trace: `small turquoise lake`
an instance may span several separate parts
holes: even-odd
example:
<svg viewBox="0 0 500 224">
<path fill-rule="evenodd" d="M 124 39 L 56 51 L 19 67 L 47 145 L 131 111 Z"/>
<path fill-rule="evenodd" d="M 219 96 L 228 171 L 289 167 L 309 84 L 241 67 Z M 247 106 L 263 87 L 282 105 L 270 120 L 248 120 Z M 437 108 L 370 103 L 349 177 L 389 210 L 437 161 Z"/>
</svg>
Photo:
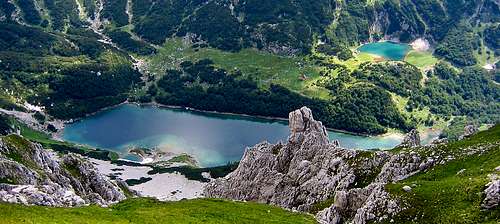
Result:
<svg viewBox="0 0 500 224">
<path fill-rule="evenodd" d="M 67 141 L 117 152 L 122 158 L 133 159 L 128 153 L 129 149 L 135 147 L 155 148 L 166 152 L 187 153 L 191 155 L 204 167 L 224 165 L 230 162 L 240 160 L 245 148 L 266 140 L 271 143 L 275 143 L 279 141 L 286 141 L 289 131 L 287 122 L 282 121 L 241 116 L 199 112 L 189 110 L 164 108 L 149 106 L 139 106 L 132 104 L 125 104 L 98 113 L 66 126 L 63 131 L 62 138 Z M 397 137 L 369 137 L 352 135 L 329 131 L 329 139 L 338 139 L 343 147 L 363 149 L 379 148 L 384 149 L 391 148 L 400 143 L 401 139 Z"/>
<path fill-rule="evenodd" d="M 381 42 L 377 42 L 365 44 L 357 49 L 361 52 L 368 53 L 377 55 L 390 60 L 403 60 L 409 51 L 411 47 L 407 44 L 397 43 L 389 41 L 385 41 Z"/>
</svg>

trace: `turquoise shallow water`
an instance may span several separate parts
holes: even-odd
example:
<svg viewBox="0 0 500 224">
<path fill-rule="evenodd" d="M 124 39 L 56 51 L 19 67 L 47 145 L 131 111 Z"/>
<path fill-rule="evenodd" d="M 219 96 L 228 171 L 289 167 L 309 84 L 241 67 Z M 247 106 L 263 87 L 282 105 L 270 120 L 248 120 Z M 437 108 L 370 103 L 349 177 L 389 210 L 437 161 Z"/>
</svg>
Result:
<svg viewBox="0 0 500 224">
<path fill-rule="evenodd" d="M 362 52 L 378 55 L 391 60 L 403 60 L 410 49 L 410 47 L 408 44 L 404 44 L 387 41 L 383 41 L 385 42 L 377 42 L 365 44 L 358 48 L 359 51 Z"/>
<path fill-rule="evenodd" d="M 131 104 L 126 104 L 96 114 L 77 122 L 67 125 L 63 132 L 63 139 L 71 142 L 88 145 L 94 147 L 118 152 L 122 158 L 133 159 L 138 159 L 127 153 L 130 147 L 146 147 L 179 153 L 187 153 L 193 155 L 204 167 L 222 165 L 232 161 L 236 161 L 240 159 L 246 147 L 252 146 L 264 140 L 273 143 L 286 139 L 289 134 L 287 123 L 282 121 L 264 119 L 239 116 L 197 112 L 185 110 L 162 108 L 147 106 L 143 107 Z M 391 148 L 400 142 L 400 138 L 382 137 L 372 137 L 358 136 L 329 131 L 330 138 L 339 140 L 342 146 L 350 148 L 370 149 L 375 148 Z"/>
</svg>

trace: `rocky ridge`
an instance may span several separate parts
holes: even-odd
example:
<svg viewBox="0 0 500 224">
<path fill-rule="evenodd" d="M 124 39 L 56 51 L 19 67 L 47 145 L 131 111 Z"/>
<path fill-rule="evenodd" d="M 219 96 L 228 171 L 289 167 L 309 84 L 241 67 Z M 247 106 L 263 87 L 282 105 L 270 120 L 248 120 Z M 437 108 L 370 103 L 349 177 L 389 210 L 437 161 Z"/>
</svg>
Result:
<svg viewBox="0 0 500 224">
<path fill-rule="evenodd" d="M 93 165 L 78 155 L 72 154 L 68 154 L 60 156 L 50 151 L 43 149 L 41 145 L 29 142 L 20 136 L 14 134 L 0 138 L 0 201 L 12 203 L 19 203 L 27 205 L 68 206 L 74 206 L 90 204 L 96 204 L 104 206 L 123 200 L 125 196 L 121 189 L 107 177 L 99 173 Z"/>
<path fill-rule="evenodd" d="M 317 220 L 321 223 L 364 223 L 384 220 L 403 210 L 405 206 L 402 201 L 390 195 L 384 188 L 387 183 L 399 181 L 417 173 L 454 159 L 460 155 L 451 155 L 443 149 L 435 145 L 419 147 L 418 132 L 413 131 L 409 133 L 402 145 L 392 151 L 368 151 L 345 149 L 339 146 L 338 141 L 330 142 L 325 128 L 319 121 L 315 121 L 309 108 L 304 107 L 289 114 L 289 124 L 291 132 L 287 142 L 274 144 L 264 142 L 246 149 L 242 159 L 237 169 L 226 177 L 211 182 L 205 189 L 204 193 L 206 197 L 224 198 L 267 203 L 290 209 L 311 212 L 320 211 L 316 213 Z M 462 150 L 461 155 L 468 155 L 483 153 L 493 147 L 480 145 Z"/>
</svg>

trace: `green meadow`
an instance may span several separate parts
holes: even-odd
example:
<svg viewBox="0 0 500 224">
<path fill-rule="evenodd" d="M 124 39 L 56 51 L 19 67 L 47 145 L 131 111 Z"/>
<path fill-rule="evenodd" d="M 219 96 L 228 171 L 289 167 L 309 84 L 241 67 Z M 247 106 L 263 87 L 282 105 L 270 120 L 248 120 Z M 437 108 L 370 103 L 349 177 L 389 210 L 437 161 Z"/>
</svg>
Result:
<svg viewBox="0 0 500 224">
<path fill-rule="evenodd" d="M 265 223 L 274 224 L 284 223 L 311 224 L 316 222 L 313 216 L 284 210 L 277 207 L 261 204 L 246 202 L 234 202 L 215 199 L 207 199 L 185 200 L 177 202 L 160 202 L 156 200 L 147 198 L 141 198 L 137 199 L 128 199 L 108 208 L 93 206 L 74 208 L 54 208 L 38 206 L 26 206 L 11 204 L 0 203 L 0 223 L 5 224 L 34 223 L 41 224 L 63 224 L 67 223 L 76 224 L 91 224 L 95 223 L 104 224 L 110 224 L 133 223 L 137 224 L 148 223 L 154 224 L 165 223 L 187 224 L 202 223 L 208 224 L 213 223 L 221 224 L 228 223 Z"/>
</svg>

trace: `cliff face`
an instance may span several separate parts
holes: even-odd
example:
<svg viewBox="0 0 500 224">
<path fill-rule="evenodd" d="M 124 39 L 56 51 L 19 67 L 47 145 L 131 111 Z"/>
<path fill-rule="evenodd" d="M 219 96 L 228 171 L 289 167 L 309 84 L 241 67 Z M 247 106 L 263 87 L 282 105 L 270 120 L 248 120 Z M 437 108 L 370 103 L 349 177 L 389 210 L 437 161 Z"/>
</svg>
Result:
<svg viewBox="0 0 500 224">
<path fill-rule="evenodd" d="M 67 206 L 73 206 L 89 204 L 107 205 L 125 199 L 124 195 L 118 187 L 106 177 L 97 172 L 94 166 L 79 156 L 72 154 L 59 156 L 42 148 L 39 144 L 32 143 L 17 135 L 9 135 L 0 139 L 0 201 L 30 205 Z"/>
<path fill-rule="evenodd" d="M 317 212 L 316 217 L 320 223 L 339 223 L 343 222 L 362 223 L 369 221 L 382 220 L 401 211 L 404 207 L 398 199 L 391 197 L 385 189 L 385 183 L 398 181 L 438 164 L 455 159 L 445 151 L 435 146 L 415 148 L 407 147 L 419 145 L 414 141 L 418 134 L 412 131 L 398 150 L 386 151 L 366 151 L 345 149 L 340 147 L 337 141 L 330 142 L 326 131 L 321 122 L 314 120 L 310 110 L 304 107 L 289 114 L 289 123 L 291 134 L 286 143 L 271 144 L 264 142 L 246 150 L 238 168 L 232 173 L 224 178 L 213 181 L 205 189 L 205 196 L 210 197 L 254 201 L 272 204 L 282 207 L 302 211 Z M 461 153 L 473 154 L 483 152 L 489 149 L 480 147 L 467 150 Z"/>
<path fill-rule="evenodd" d="M 381 183 L 370 184 L 377 177 L 376 172 L 384 169 L 386 174 L 380 176 L 380 183 L 392 180 L 405 175 L 412 169 L 397 172 L 385 167 L 392 158 L 390 152 L 369 152 L 346 149 L 339 147 L 338 142 L 330 142 L 325 128 L 320 122 L 314 120 L 310 110 L 306 107 L 290 113 L 289 118 L 291 133 L 287 143 L 280 143 L 276 144 L 262 143 L 246 150 L 238 168 L 224 179 L 219 179 L 213 182 L 206 188 L 205 195 L 209 197 L 218 197 L 262 202 L 302 211 L 309 211 L 314 208 L 316 204 L 334 198 L 338 208 L 328 209 L 320 213 L 318 219 L 334 223 L 341 220 L 341 213 L 351 217 L 358 216 L 360 220 L 367 217 L 366 213 L 374 213 L 374 204 L 378 208 L 387 207 L 394 212 L 398 210 L 397 202 L 388 199 Z M 366 206 L 366 211 L 357 214 L 356 209 Z M 350 192 L 349 189 L 357 189 Z"/>
</svg>

